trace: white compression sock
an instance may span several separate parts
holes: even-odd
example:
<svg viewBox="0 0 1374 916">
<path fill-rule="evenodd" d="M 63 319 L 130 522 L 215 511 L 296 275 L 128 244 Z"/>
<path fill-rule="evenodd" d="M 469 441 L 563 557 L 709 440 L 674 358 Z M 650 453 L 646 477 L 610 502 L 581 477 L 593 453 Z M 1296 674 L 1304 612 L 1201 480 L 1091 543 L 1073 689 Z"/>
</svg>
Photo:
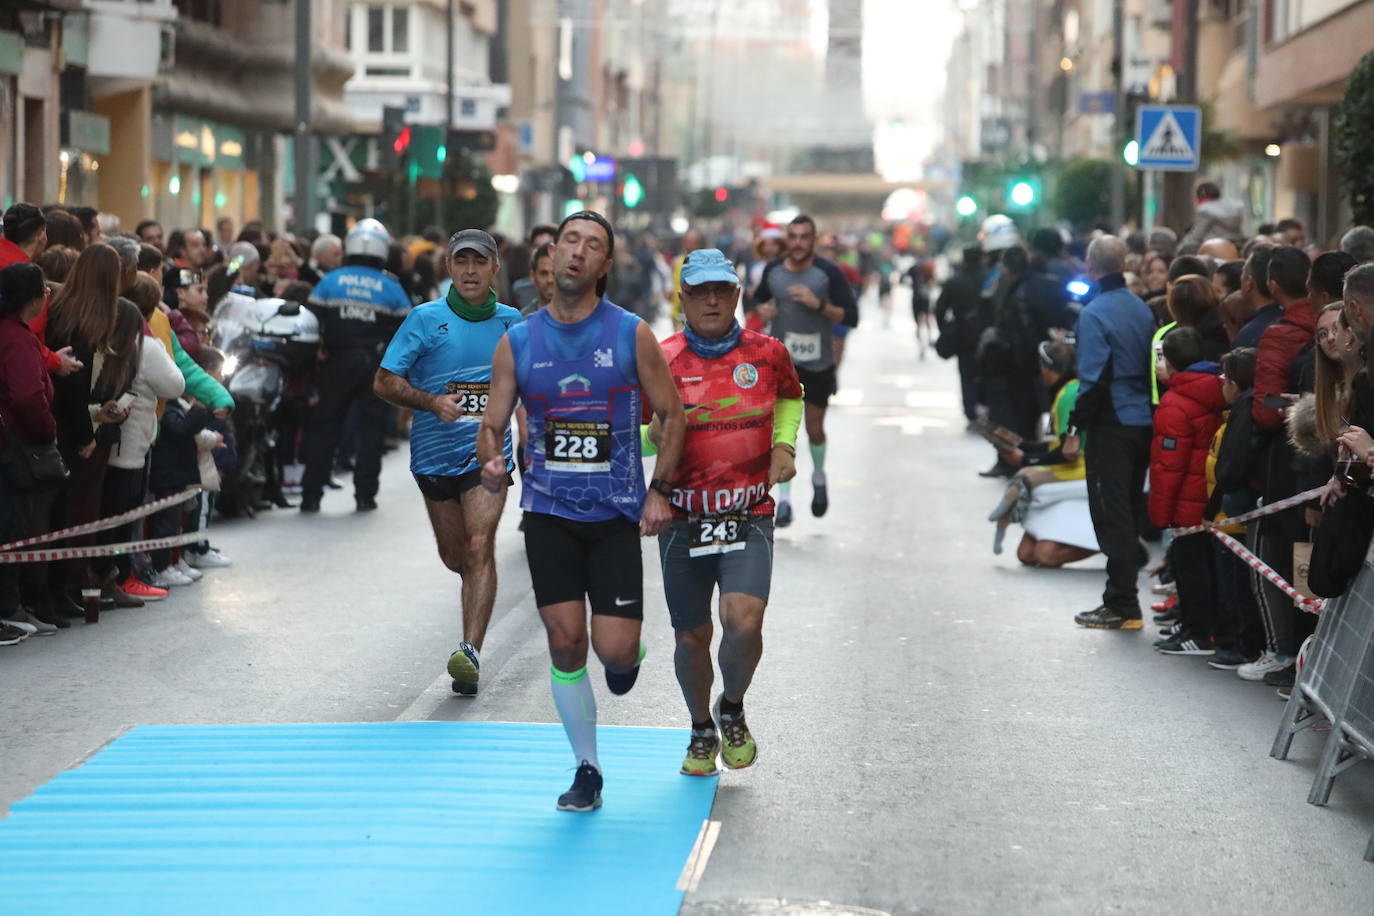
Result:
<svg viewBox="0 0 1374 916">
<path fill-rule="evenodd" d="M 587 675 L 587 668 L 584 666 L 576 672 L 564 672 L 551 666 L 551 684 L 553 699 L 578 765 L 585 760 L 599 771 L 596 740 L 597 707 L 593 691 Z"/>
</svg>

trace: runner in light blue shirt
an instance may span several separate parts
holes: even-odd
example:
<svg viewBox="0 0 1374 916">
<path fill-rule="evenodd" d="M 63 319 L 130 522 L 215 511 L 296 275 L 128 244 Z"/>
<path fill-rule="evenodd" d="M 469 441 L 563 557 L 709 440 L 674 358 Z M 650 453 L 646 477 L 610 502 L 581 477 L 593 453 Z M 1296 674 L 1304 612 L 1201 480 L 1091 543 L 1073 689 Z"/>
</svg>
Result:
<svg viewBox="0 0 1374 916">
<path fill-rule="evenodd" d="M 392 339 L 376 375 L 375 390 L 386 401 L 415 410 L 411 434 L 411 470 L 424 497 L 442 561 L 462 578 L 463 640 L 449 658 L 448 669 L 456 694 L 476 696 L 479 677 L 479 656 L 496 593 L 494 537 L 504 504 L 504 490 L 497 494 L 481 487 L 481 471 L 476 455 L 476 436 L 488 404 L 493 353 L 507 329 L 522 322 L 518 310 L 497 302 L 491 286 L 499 266 L 495 241 L 483 230 L 469 229 L 456 233 L 448 244 L 453 285 L 446 297 L 414 308 Z M 508 472 L 512 470 L 510 429 L 505 430 L 504 453 Z"/>
</svg>

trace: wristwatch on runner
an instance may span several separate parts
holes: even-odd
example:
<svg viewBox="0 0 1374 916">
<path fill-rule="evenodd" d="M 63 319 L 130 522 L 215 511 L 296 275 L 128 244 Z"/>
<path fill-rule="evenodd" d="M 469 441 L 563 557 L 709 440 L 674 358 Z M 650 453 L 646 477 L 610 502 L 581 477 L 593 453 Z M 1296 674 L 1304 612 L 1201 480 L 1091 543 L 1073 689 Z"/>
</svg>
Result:
<svg viewBox="0 0 1374 916">
<path fill-rule="evenodd" d="M 648 485 L 649 489 L 653 490 L 658 492 L 666 497 L 671 498 L 673 491 L 673 487 L 671 483 L 659 478 L 654 478 Z"/>
</svg>

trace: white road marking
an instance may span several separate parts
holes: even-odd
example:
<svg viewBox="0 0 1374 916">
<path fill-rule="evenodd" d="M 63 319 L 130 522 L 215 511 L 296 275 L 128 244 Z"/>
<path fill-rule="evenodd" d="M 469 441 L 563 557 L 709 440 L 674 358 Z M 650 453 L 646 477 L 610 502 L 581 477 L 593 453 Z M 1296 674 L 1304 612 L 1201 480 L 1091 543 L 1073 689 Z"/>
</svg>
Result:
<svg viewBox="0 0 1374 916">
<path fill-rule="evenodd" d="M 913 436 L 922 435 L 926 428 L 944 429 L 949 426 L 948 420 L 909 415 L 892 417 L 881 417 L 874 420 L 875 425 L 898 427 L 904 435 Z"/>
<path fill-rule="evenodd" d="M 719 835 L 721 827 L 721 821 L 704 820 L 697 839 L 690 853 L 677 883 L 677 890 L 691 892 L 697 889 Z"/>
</svg>

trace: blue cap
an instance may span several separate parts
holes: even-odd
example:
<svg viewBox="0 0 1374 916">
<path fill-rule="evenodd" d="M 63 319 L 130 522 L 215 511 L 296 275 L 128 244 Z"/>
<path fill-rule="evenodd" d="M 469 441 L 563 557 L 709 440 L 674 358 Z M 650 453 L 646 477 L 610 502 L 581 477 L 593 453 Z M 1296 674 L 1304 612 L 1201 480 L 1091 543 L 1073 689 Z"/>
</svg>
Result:
<svg viewBox="0 0 1374 916">
<path fill-rule="evenodd" d="M 683 285 L 694 286 L 715 282 L 723 282 L 739 285 L 739 278 L 734 267 L 719 249 L 698 249 L 688 254 L 681 269 L 681 281 Z"/>
</svg>

